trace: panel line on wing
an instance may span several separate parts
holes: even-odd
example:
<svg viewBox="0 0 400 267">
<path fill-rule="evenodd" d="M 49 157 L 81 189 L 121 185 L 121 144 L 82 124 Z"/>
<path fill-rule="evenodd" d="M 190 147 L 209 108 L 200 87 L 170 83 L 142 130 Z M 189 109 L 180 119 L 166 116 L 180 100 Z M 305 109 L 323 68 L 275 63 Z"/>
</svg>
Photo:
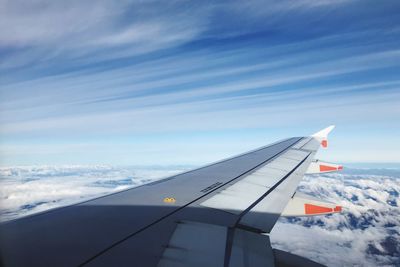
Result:
<svg viewBox="0 0 400 267">
<path fill-rule="evenodd" d="M 278 157 L 250 173 L 242 179 L 226 188 L 199 204 L 202 206 L 222 210 L 230 213 L 239 215 L 250 207 L 266 194 L 286 177 L 292 173 L 308 156 L 311 152 L 299 151 L 292 151 L 289 149 Z M 294 157 L 291 159 L 285 158 L 285 154 Z"/>
<path fill-rule="evenodd" d="M 279 218 L 291 196 L 295 191 L 299 182 L 303 177 L 305 169 L 308 165 L 307 162 L 311 160 L 311 152 L 307 157 L 302 160 L 299 164 L 264 195 L 254 203 L 245 211 L 241 214 L 238 223 L 254 228 L 256 228 L 264 232 L 269 233 L 278 218 Z"/>
<path fill-rule="evenodd" d="M 309 153 L 295 168 L 288 173 L 266 192 L 246 209 L 242 212 L 238 221 L 239 222 L 241 218 L 242 217 L 249 211 L 254 207 L 271 192 L 276 188 L 284 181 L 301 166 L 308 158 L 311 153 Z"/>
</svg>

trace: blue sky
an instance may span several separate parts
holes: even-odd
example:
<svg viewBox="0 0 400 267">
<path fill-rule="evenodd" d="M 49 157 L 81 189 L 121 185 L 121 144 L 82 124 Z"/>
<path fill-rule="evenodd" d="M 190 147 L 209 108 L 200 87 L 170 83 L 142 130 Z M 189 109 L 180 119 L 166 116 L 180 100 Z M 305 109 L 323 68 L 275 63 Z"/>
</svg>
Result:
<svg viewBox="0 0 400 267">
<path fill-rule="evenodd" d="M 324 159 L 341 162 L 400 162 L 400 14 L 399 1 L 270 1 L 44 1 L 29 1 L 0 1 L 0 151 L 0 165 L 60 164 L 107 164 L 128 165 L 203 164 L 252 149 L 286 137 L 310 134 L 331 124 L 337 124 L 331 139 L 331 148 L 320 155 Z"/>
</svg>

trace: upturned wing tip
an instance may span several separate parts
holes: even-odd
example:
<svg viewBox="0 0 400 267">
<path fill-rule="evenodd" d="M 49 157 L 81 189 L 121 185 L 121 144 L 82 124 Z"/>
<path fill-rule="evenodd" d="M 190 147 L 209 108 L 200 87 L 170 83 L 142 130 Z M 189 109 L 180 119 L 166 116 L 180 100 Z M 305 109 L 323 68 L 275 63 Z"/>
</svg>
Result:
<svg viewBox="0 0 400 267">
<path fill-rule="evenodd" d="M 331 125 L 313 134 L 312 137 L 326 138 L 331 131 L 335 128 L 335 125 Z"/>
</svg>

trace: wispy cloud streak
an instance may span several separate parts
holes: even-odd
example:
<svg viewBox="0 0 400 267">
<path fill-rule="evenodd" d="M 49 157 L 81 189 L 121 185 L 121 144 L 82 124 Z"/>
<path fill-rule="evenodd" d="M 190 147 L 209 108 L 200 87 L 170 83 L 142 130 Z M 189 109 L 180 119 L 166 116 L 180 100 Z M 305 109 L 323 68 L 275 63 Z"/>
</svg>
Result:
<svg viewBox="0 0 400 267">
<path fill-rule="evenodd" d="M 155 133 L 161 141 L 164 134 L 173 132 L 190 136 L 198 132 L 225 132 L 230 135 L 242 130 L 249 134 L 257 129 L 269 130 L 278 127 L 290 132 L 304 127 L 317 129 L 328 123 L 335 123 L 345 131 L 353 131 L 357 124 L 359 129 L 380 128 L 383 134 L 400 132 L 396 122 L 400 116 L 399 80 L 397 75 L 400 65 L 399 31 L 388 14 L 392 11 L 387 3 L 373 9 L 354 1 L 327 1 L 317 4 L 307 1 L 292 1 L 270 2 L 258 1 L 204 4 L 175 1 L 169 3 L 101 0 L 96 3 L 75 0 L 62 5 L 58 2 L 36 1 L 23 6 L 19 1 L 3 1 L 0 17 L 0 73 L 5 78 L 0 81 L 0 151 L 3 155 L 18 154 L 22 146 L 29 150 L 36 145 L 61 147 L 66 143 L 76 147 L 95 138 L 101 147 L 104 137 L 114 143 L 123 136 L 142 136 Z M 390 144 L 384 140 L 370 140 L 379 143 L 387 152 Z M 349 137 L 356 143 L 359 137 L 355 134 Z M 356 9 L 359 15 L 357 20 L 352 19 Z M 346 20 L 352 20 L 348 27 L 344 27 Z M 51 145 L 45 139 L 54 141 Z M 92 156 L 88 150 L 86 157 Z"/>
</svg>

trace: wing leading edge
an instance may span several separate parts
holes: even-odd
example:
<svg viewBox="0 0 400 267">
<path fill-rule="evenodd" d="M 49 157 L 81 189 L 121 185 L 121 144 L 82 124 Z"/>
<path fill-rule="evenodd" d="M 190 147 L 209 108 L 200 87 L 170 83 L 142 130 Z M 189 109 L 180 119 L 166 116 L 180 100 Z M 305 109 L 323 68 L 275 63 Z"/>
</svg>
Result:
<svg viewBox="0 0 400 267">
<path fill-rule="evenodd" d="M 0 229 L 0 250 L 2 263 L 6 266 L 218 266 L 287 266 L 294 262 L 299 266 L 302 262 L 308 266 L 319 266 L 318 264 L 294 255 L 289 257 L 287 252 L 272 249 L 269 240 L 269 234 L 280 216 L 306 216 L 339 212 L 339 206 L 296 193 L 296 189 L 303 176 L 315 162 L 314 156 L 320 146 L 327 147 L 327 136 L 334 126 L 331 126 L 309 137 L 290 138 L 256 150 L 160 181 L 74 205 L 49 211 L 1 224 Z M 318 168 L 313 168 L 314 174 Z"/>
</svg>

